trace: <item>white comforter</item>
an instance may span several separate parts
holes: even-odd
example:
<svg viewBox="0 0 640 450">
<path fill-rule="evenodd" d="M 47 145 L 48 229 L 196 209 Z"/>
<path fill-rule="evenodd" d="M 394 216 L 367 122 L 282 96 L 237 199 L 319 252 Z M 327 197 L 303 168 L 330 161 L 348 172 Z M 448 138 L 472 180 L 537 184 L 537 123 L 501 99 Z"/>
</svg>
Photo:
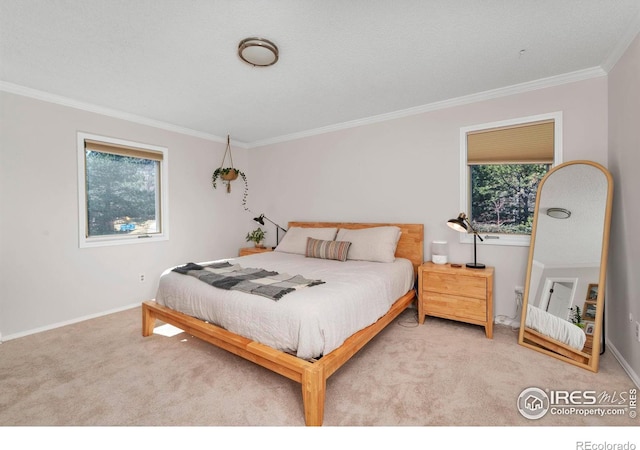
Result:
<svg viewBox="0 0 640 450">
<path fill-rule="evenodd" d="M 553 315 L 539 308 L 527 304 L 526 326 L 578 350 L 581 352 L 586 341 L 586 336 L 583 330 L 574 324 Z"/>
<path fill-rule="evenodd" d="M 301 358 L 308 359 L 327 354 L 341 345 L 349 336 L 373 323 L 383 316 L 397 299 L 412 289 L 414 281 L 412 264 L 409 260 L 398 258 L 392 263 L 385 263 L 347 260 L 343 262 L 305 257 L 301 255 L 279 252 L 267 252 L 228 260 L 244 267 L 254 267 L 321 280 L 326 284 L 306 288 L 287 294 L 278 301 L 252 294 L 215 288 L 191 276 L 177 273 L 167 269 L 161 276 L 156 301 L 160 304 L 218 325 L 232 332 L 282 351 L 294 354 Z"/>
</svg>

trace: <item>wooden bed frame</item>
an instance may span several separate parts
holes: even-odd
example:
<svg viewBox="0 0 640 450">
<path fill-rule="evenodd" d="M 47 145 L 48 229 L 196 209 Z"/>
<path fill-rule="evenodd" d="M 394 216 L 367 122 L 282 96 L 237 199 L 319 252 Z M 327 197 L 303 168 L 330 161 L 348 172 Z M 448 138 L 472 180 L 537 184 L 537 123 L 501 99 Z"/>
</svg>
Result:
<svg viewBox="0 0 640 450">
<path fill-rule="evenodd" d="M 591 356 L 564 343 L 529 328 L 525 328 L 523 331 L 523 341 L 538 348 L 541 352 L 549 354 L 551 356 L 558 358 L 558 354 L 566 357 L 581 364 L 588 364 Z"/>
<path fill-rule="evenodd" d="M 415 296 L 413 287 L 409 292 L 397 299 L 388 312 L 375 323 L 353 334 L 338 348 L 316 360 L 308 361 L 240 336 L 212 324 L 160 305 L 153 300 L 142 302 L 142 335 L 146 337 L 152 335 L 157 320 L 173 325 L 196 337 L 244 358 L 301 384 L 305 420 L 306 426 L 320 426 L 323 422 L 326 385 L 326 380 L 411 304 Z M 418 267 L 423 261 L 424 226 L 419 224 L 353 223 L 319 222 L 289 222 L 289 227 L 332 227 L 350 229 L 359 229 L 392 225 L 400 227 L 402 232 L 395 256 L 408 259 L 413 263 L 415 276 Z"/>
</svg>

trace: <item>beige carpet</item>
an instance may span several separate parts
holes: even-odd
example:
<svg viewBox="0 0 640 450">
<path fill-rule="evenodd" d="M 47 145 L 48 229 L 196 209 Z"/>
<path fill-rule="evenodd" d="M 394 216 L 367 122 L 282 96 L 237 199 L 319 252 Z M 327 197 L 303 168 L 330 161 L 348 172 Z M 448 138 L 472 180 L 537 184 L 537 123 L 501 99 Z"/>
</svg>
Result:
<svg viewBox="0 0 640 450">
<path fill-rule="evenodd" d="M 183 333 L 168 337 L 157 333 L 147 339 L 140 336 L 140 310 L 136 308 L 107 316 L 6 342 L 0 345 L 0 426 L 104 426 L 304 426 L 300 385 Z M 626 416 L 586 417 L 576 415 L 546 416 L 536 422 L 522 417 L 515 406 L 522 389 L 534 386 L 544 389 L 591 390 L 613 392 L 627 391 L 635 387 L 610 351 L 602 355 L 600 373 L 591 373 L 517 345 L 517 333 L 507 327 L 497 326 L 493 340 L 485 339 L 483 328 L 429 317 L 422 327 L 416 324 L 415 310 L 409 309 L 328 380 L 324 423 L 328 426 L 615 426 L 639 425 L 639 421 Z M 156 331 L 168 331 L 165 325 Z"/>
</svg>

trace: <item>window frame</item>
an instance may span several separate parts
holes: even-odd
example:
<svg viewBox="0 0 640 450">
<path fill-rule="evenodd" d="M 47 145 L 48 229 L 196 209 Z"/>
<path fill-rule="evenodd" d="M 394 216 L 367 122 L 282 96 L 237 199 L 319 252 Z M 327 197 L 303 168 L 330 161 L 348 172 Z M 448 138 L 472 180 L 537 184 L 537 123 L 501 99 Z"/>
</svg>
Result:
<svg viewBox="0 0 640 450">
<path fill-rule="evenodd" d="M 563 150 L 562 145 L 563 140 L 562 133 L 562 111 L 548 113 L 474 125 L 460 128 L 460 212 L 470 213 L 470 198 L 471 180 L 469 166 L 467 162 L 467 135 L 470 133 L 497 128 L 522 125 L 523 126 L 533 122 L 548 120 L 554 120 L 554 160 L 551 167 L 562 163 Z M 492 245 L 521 246 L 529 246 L 531 241 L 531 235 L 518 235 L 499 233 L 479 233 L 484 240 L 481 244 Z M 473 234 L 467 233 L 459 233 L 459 243 L 474 243 Z"/>
<path fill-rule="evenodd" d="M 169 240 L 169 215 L 168 192 L 168 148 L 82 132 L 77 132 L 78 191 L 78 201 L 79 223 L 78 232 L 80 248 L 88 248 L 106 246 L 136 244 L 164 241 Z M 146 235 L 108 235 L 93 237 L 88 237 L 88 216 L 85 147 L 86 140 L 109 145 L 128 147 L 162 154 L 162 160 L 160 161 L 159 188 L 158 196 L 160 205 L 158 209 L 159 213 L 160 232 Z"/>
</svg>

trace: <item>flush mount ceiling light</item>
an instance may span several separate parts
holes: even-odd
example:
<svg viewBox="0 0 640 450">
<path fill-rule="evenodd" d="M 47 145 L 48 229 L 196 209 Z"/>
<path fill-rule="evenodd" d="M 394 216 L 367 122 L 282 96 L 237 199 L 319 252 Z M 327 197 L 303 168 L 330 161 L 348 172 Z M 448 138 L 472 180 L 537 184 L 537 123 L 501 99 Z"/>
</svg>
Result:
<svg viewBox="0 0 640 450">
<path fill-rule="evenodd" d="M 566 219 L 570 217 L 572 213 L 568 210 L 563 208 L 552 207 L 547 209 L 547 215 L 550 217 L 558 219 Z"/>
<path fill-rule="evenodd" d="M 253 66 L 261 66 L 261 67 L 273 65 L 278 61 L 279 53 L 277 46 L 270 41 L 262 38 L 254 37 L 242 40 L 239 44 L 238 49 L 238 56 L 244 61 Z"/>
</svg>

